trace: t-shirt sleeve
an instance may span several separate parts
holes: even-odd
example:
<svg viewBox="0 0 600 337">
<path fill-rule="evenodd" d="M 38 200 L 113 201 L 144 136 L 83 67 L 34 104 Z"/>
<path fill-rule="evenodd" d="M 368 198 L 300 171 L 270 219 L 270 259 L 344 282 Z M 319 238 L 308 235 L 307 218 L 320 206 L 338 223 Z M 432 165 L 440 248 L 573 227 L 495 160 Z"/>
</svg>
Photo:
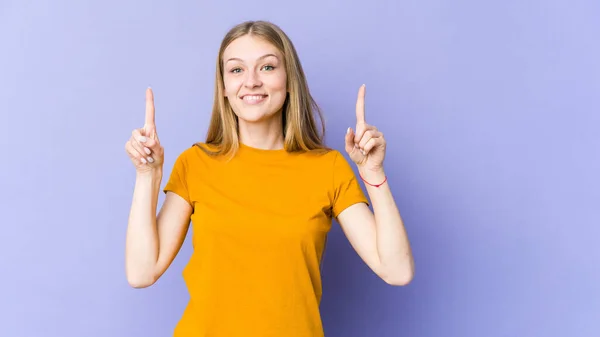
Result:
<svg viewBox="0 0 600 337">
<path fill-rule="evenodd" d="M 336 218 L 343 210 L 352 205 L 363 202 L 369 205 L 369 203 L 349 163 L 342 154 L 336 151 L 333 170 L 333 190 L 334 188 L 332 214 Z"/>
<path fill-rule="evenodd" d="M 188 180 L 187 176 L 188 170 L 188 161 L 184 152 L 177 157 L 173 166 L 171 173 L 167 182 L 163 190 L 165 194 L 170 191 L 177 194 L 187 201 L 190 205 L 191 204 L 188 186 Z"/>
</svg>

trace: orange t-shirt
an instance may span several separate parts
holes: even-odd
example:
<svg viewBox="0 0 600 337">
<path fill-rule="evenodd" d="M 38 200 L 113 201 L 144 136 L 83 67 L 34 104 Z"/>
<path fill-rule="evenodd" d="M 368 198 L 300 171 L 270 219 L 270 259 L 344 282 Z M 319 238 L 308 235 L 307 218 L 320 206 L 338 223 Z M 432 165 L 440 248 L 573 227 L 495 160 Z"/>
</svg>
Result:
<svg viewBox="0 0 600 337">
<path fill-rule="evenodd" d="M 292 154 L 282 150 L 262 150 L 242 145 L 233 159 L 209 157 L 197 145 L 185 150 L 177 159 L 164 190 L 177 193 L 193 206 L 192 223 L 192 242 L 194 250 L 190 260 L 182 273 L 191 298 L 175 330 L 174 336 L 255 337 L 313 337 L 324 336 L 319 308 L 322 292 L 320 264 L 333 217 L 352 204 L 368 202 L 349 164 L 338 151 L 332 150 L 324 154 L 306 153 Z"/>
</svg>

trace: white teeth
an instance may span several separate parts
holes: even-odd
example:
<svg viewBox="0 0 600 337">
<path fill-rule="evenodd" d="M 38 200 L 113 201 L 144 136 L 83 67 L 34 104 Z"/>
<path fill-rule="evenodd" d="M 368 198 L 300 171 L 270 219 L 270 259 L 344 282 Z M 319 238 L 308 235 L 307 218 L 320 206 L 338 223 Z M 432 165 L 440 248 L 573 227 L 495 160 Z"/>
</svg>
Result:
<svg viewBox="0 0 600 337">
<path fill-rule="evenodd" d="M 266 96 L 260 95 L 247 95 L 242 98 L 245 100 L 250 101 L 254 101 L 263 99 Z"/>
</svg>

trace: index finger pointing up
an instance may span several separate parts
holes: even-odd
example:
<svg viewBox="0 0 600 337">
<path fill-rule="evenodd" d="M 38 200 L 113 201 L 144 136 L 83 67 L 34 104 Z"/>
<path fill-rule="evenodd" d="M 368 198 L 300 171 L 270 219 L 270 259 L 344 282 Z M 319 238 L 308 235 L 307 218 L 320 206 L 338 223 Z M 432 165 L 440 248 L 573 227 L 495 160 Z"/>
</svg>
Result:
<svg viewBox="0 0 600 337">
<path fill-rule="evenodd" d="M 145 122 L 145 126 L 149 126 L 154 127 L 155 125 L 155 115 L 154 98 L 153 93 L 151 88 L 147 88 L 146 93 L 146 103 Z"/>
<path fill-rule="evenodd" d="M 364 84 L 359 88 L 358 95 L 358 96 L 356 104 L 356 112 L 357 124 L 360 123 L 365 123 L 365 93 L 366 89 Z"/>
</svg>

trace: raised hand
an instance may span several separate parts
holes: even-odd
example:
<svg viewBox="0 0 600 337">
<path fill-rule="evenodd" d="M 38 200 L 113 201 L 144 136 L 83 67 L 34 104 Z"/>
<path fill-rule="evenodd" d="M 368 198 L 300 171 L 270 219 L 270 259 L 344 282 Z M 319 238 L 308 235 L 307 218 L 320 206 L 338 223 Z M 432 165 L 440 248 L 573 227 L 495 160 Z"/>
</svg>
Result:
<svg viewBox="0 0 600 337">
<path fill-rule="evenodd" d="M 374 126 L 367 124 L 365 118 L 365 84 L 359 88 L 356 106 L 356 132 L 352 128 L 348 128 L 345 139 L 345 149 L 353 161 L 362 169 L 373 171 L 382 170 L 386 147 L 386 142 L 382 133 Z"/>
<path fill-rule="evenodd" d="M 155 115 L 154 98 L 152 90 L 149 87 L 146 91 L 146 103 L 145 122 L 143 127 L 139 129 L 134 129 L 130 138 L 125 145 L 126 152 L 132 161 L 138 173 L 148 172 L 157 167 L 162 167 L 164 159 L 164 150 L 160 144 L 156 130 L 155 121 Z"/>
</svg>

